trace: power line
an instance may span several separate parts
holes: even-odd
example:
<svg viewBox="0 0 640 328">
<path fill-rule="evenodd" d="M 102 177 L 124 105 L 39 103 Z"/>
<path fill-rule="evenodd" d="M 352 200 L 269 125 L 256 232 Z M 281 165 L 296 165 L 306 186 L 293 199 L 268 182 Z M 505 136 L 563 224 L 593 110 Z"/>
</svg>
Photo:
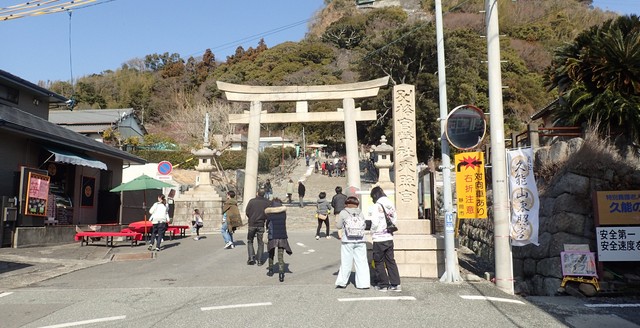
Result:
<svg viewBox="0 0 640 328">
<path fill-rule="evenodd" d="M 411 34 L 420 29 L 432 23 L 432 21 L 431 21 L 426 24 L 423 24 L 418 26 L 413 29 L 402 35 L 398 38 L 393 40 L 379 48 L 368 53 L 363 57 L 363 61 L 364 60 L 375 54 L 380 52 L 384 50 L 394 44 L 400 41 Z M 472 0 L 466 0 L 451 8 L 442 14 L 445 15 L 467 3 L 467 2 L 474 1 Z"/>
<path fill-rule="evenodd" d="M 59 0 L 37 0 L 3 8 L 0 8 L 0 21 L 4 21 L 27 17 L 58 13 L 68 11 L 72 9 L 77 10 L 87 8 L 93 6 L 115 1 L 116 0 L 105 0 L 92 4 L 90 3 L 98 1 L 96 0 L 75 0 L 63 2 L 58 4 Z"/>
<path fill-rule="evenodd" d="M 261 39 L 261 38 L 281 32 L 298 26 L 310 22 L 316 18 L 311 18 L 292 23 L 270 30 L 249 36 L 236 40 L 232 41 L 210 48 L 209 48 L 212 52 L 219 51 L 227 49 L 238 46 L 238 44 Z M 187 55 L 190 57 L 194 55 L 198 55 L 204 53 L 204 50 Z"/>
</svg>

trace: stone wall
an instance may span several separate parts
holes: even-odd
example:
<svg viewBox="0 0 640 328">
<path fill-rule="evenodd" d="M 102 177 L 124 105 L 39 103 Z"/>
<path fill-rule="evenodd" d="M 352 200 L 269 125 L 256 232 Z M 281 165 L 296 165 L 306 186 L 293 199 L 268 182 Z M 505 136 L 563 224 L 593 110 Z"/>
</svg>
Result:
<svg viewBox="0 0 640 328">
<path fill-rule="evenodd" d="M 633 190 L 640 189 L 640 172 L 625 160 L 611 156 L 591 156 L 594 147 L 582 147 L 586 143 L 581 137 L 566 141 L 560 141 L 549 146 L 537 149 L 534 167 L 540 195 L 540 209 L 539 246 L 529 245 L 522 247 L 512 247 L 514 277 L 516 281 L 515 286 L 516 293 L 532 295 L 555 295 L 563 278 L 560 262 L 560 253 L 566 244 L 588 244 L 591 250 L 596 252 L 596 240 L 592 199 L 593 192 L 604 190 Z M 460 229 L 459 242 L 490 263 L 494 263 L 493 228 L 492 219 L 486 220 L 462 220 Z M 541 174 L 538 170 L 547 170 Z"/>
</svg>

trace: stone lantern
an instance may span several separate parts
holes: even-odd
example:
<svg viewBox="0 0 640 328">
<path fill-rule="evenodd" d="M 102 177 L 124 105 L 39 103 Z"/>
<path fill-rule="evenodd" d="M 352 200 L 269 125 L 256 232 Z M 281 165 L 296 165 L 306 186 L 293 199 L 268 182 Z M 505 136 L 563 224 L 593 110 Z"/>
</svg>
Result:
<svg viewBox="0 0 640 328">
<path fill-rule="evenodd" d="M 390 170 L 393 166 L 394 163 L 391 160 L 391 155 L 395 149 L 386 143 L 386 137 L 382 136 L 380 140 L 380 145 L 376 146 L 372 146 L 372 150 L 376 156 L 375 167 L 378 168 L 378 182 L 374 185 L 379 186 L 384 190 L 391 191 L 395 190 L 394 189 L 394 184 L 391 180 L 390 175 Z"/>
<path fill-rule="evenodd" d="M 215 168 L 212 162 L 215 154 L 215 150 L 210 149 L 206 143 L 201 149 L 196 150 L 192 150 L 192 154 L 198 159 L 198 165 L 194 168 L 199 172 L 198 176 L 197 187 L 201 187 L 206 188 L 210 187 L 211 183 L 211 172 L 213 172 Z"/>
<path fill-rule="evenodd" d="M 175 200 L 176 208 L 175 220 L 177 224 L 189 225 L 191 220 L 193 209 L 199 209 L 205 222 L 204 227 L 205 232 L 219 231 L 221 222 L 222 212 L 222 197 L 216 187 L 212 184 L 211 173 L 218 168 L 213 164 L 214 156 L 219 156 L 220 154 L 217 150 L 211 149 L 208 136 L 208 114 L 206 114 L 204 141 L 201 148 L 190 152 L 198 159 L 198 165 L 194 168 L 198 171 L 198 175 L 195 187 L 184 192 Z"/>
</svg>

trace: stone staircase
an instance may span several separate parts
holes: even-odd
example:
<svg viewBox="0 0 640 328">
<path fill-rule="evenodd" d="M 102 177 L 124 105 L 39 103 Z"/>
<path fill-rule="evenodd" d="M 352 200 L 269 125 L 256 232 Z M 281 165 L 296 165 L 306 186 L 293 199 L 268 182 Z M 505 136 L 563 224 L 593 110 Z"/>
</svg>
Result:
<svg viewBox="0 0 640 328">
<path fill-rule="evenodd" d="M 311 159 L 309 168 L 306 166 L 304 158 L 300 158 L 290 177 L 294 182 L 294 191 L 292 204 L 285 204 L 287 207 L 287 230 L 292 231 L 308 231 L 314 234 L 317 226 L 317 220 L 315 219 L 316 203 L 320 192 L 324 191 L 327 195 L 329 202 L 335 193 L 335 187 L 340 186 L 346 191 L 347 183 L 347 177 L 329 177 L 320 173 L 313 173 L 314 162 Z M 272 181 L 273 191 L 273 197 L 277 197 L 286 202 L 286 185 L 289 178 L 285 178 L 284 181 Z M 297 191 L 297 180 L 304 179 L 304 184 L 306 188 L 306 193 L 304 201 L 305 206 L 302 209 L 299 205 Z M 331 231 L 335 232 L 333 219 L 330 223 Z M 320 160 L 324 161 L 329 159 L 321 158 Z"/>
</svg>

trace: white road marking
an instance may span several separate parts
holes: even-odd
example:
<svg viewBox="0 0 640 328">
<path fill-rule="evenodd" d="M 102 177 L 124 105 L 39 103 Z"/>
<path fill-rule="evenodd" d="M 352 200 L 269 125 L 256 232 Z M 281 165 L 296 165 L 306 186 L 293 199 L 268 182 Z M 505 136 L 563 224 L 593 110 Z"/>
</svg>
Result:
<svg viewBox="0 0 640 328">
<path fill-rule="evenodd" d="M 301 247 L 306 247 L 306 245 L 302 243 L 298 242 L 295 244 Z"/>
<path fill-rule="evenodd" d="M 59 328 L 77 326 L 95 323 L 111 321 L 120 320 L 122 320 L 126 318 L 126 314 L 122 316 L 108 317 L 88 320 L 72 322 L 54 325 L 39 327 L 42 328 Z"/>
<path fill-rule="evenodd" d="M 585 304 L 586 307 L 595 308 L 606 308 L 617 307 L 621 308 L 634 307 L 640 307 L 640 304 Z"/>
<path fill-rule="evenodd" d="M 225 309 L 236 308 L 252 307 L 263 306 L 269 306 L 273 304 L 270 302 L 265 302 L 263 303 L 252 303 L 242 304 L 228 305 L 222 306 L 206 307 L 202 307 L 201 309 L 202 311 L 215 310 Z"/>
<path fill-rule="evenodd" d="M 525 304 L 524 302 L 517 300 L 504 298 L 490 297 L 486 296 L 470 295 L 460 295 L 461 298 L 471 300 L 485 300 L 499 302 L 503 302 L 521 304 Z"/>
<path fill-rule="evenodd" d="M 396 300 L 402 300 L 415 301 L 416 299 L 415 297 L 409 296 L 398 296 L 396 297 L 389 296 L 385 297 L 370 297 L 348 298 L 339 298 L 338 301 L 343 302 L 364 301 L 377 301 Z"/>
<path fill-rule="evenodd" d="M 0 297 L 2 297 L 7 296 L 12 294 L 14 292 L 3 292 L 5 293 L 0 293 Z"/>
</svg>

